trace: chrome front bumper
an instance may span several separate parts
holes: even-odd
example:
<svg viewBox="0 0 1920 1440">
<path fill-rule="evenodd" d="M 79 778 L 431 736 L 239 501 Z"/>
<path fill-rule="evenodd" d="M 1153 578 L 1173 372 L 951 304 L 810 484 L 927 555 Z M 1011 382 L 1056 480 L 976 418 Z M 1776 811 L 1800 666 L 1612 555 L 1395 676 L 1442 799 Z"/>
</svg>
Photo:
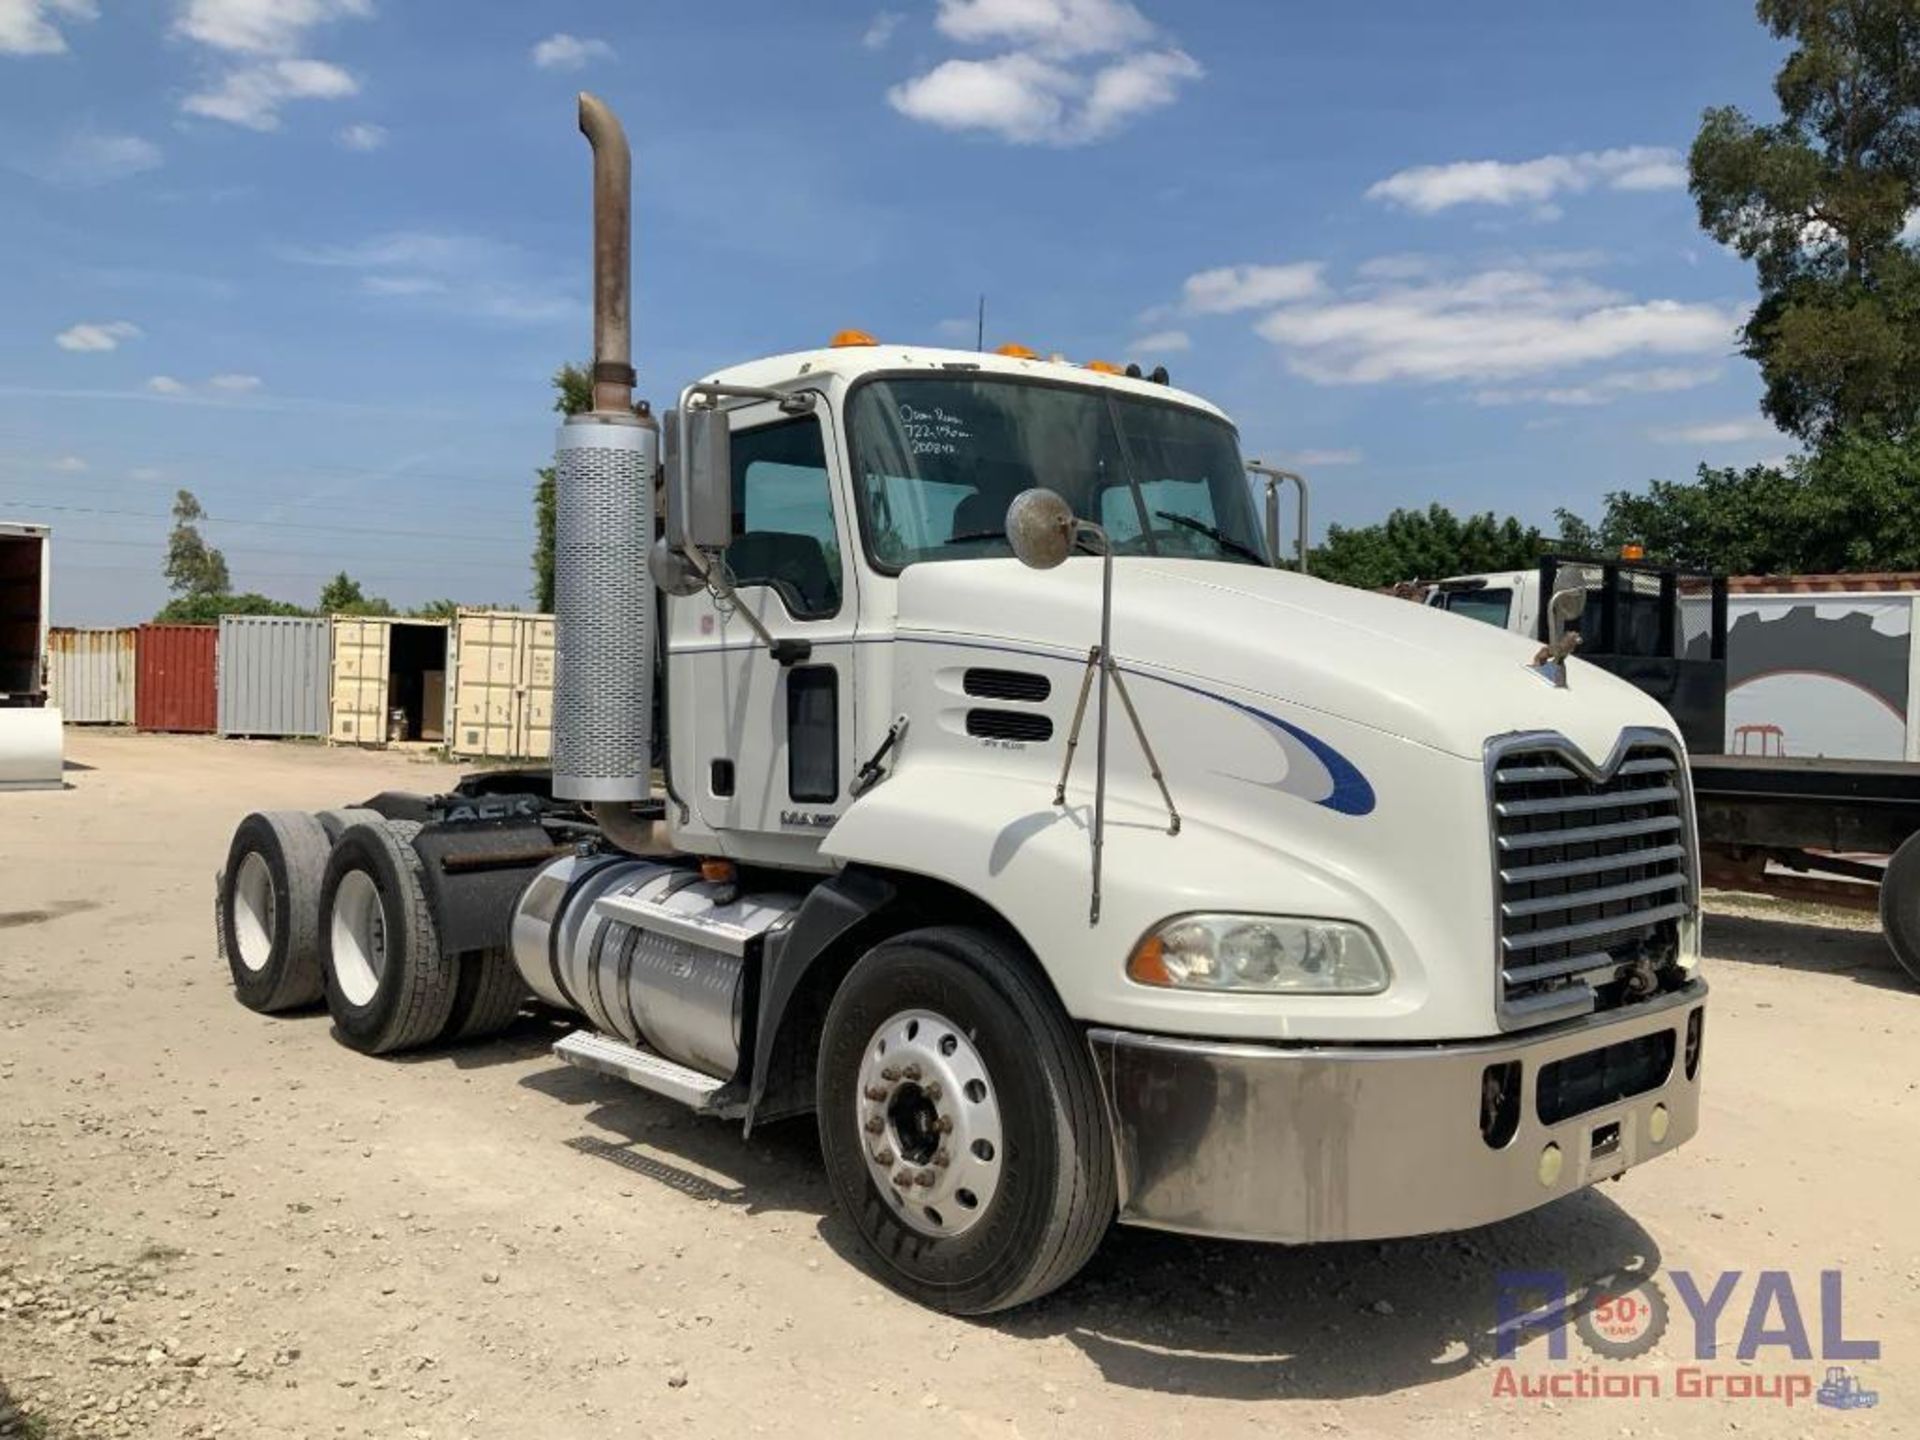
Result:
<svg viewBox="0 0 1920 1440">
<path fill-rule="evenodd" d="M 1701 1071 L 1686 1064 L 1689 1015 L 1704 1008 L 1707 985 L 1699 980 L 1661 999 L 1530 1034 L 1459 1044 L 1271 1047 L 1092 1029 L 1089 1036 L 1116 1141 L 1122 1222 L 1217 1237 L 1289 1242 L 1382 1238 L 1470 1228 L 1524 1212 L 1678 1147 L 1697 1131 Z M 1671 1063 L 1642 1079 L 1651 1087 L 1545 1123 L 1540 1073 L 1557 1061 L 1556 1080 L 1578 1073 L 1605 1097 L 1615 1064 L 1640 1039 L 1657 1055 L 1671 1031 Z M 1518 1064 L 1519 1104 L 1511 1136 L 1495 1146 L 1482 1133 L 1482 1098 L 1491 1067 Z M 1544 1180 L 1543 1154 L 1550 1144 L 1560 1149 L 1558 1173 Z M 1563 1089 L 1548 1103 L 1569 1104 Z"/>
</svg>

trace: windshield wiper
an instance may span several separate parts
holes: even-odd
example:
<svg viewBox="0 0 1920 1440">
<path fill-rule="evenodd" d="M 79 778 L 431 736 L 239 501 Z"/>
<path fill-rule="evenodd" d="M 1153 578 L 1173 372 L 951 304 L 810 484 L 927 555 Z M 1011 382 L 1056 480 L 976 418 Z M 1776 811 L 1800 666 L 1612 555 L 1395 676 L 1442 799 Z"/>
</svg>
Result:
<svg viewBox="0 0 1920 1440">
<path fill-rule="evenodd" d="M 1224 533 L 1216 527 L 1188 516 L 1156 509 L 1154 515 L 1207 536 L 1212 539 L 1224 549 L 1253 561 L 1263 566 L 1268 564 L 1267 558 L 1252 548 Z"/>
</svg>

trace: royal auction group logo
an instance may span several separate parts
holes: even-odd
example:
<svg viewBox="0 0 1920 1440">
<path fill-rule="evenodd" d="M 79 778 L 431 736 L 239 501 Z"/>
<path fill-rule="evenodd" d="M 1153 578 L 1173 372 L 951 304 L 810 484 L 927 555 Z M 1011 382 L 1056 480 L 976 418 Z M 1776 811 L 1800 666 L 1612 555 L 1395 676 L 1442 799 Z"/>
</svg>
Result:
<svg viewBox="0 0 1920 1440">
<path fill-rule="evenodd" d="M 1610 1276 L 1587 1286 L 1573 1286 L 1557 1271 L 1500 1272 L 1497 1281 L 1495 1397 L 1526 1400 L 1691 1399 L 1771 1403 L 1791 1407 L 1810 1402 L 1836 1409 L 1870 1408 L 1880 1399 L 1843 1362 L 1879 1359 L 1880 1342 L 1847 1334 L 1842 1271 L 1823 1270 L 1805 1304 L 1791 1274 L 1782 1270 L 1699 1272 L 1677 1269 L 1665 1272 L 1666 1286 L 1650 1277 Z M 1675 1339 L 1690 1342 L 1692 1362 L 1660 1367 L 1631 1365 L 1654 1350 L 1677 1320 L 1687 1328 Z M 1513 1363 L 1525 1342 L 1542 1339 L 1551 1369 L 1524 1371 Z M 1620 1368 L 1571 1362 L 1570 1331 L 1596 1360 L 1625 1363 Z"/>
</svg>

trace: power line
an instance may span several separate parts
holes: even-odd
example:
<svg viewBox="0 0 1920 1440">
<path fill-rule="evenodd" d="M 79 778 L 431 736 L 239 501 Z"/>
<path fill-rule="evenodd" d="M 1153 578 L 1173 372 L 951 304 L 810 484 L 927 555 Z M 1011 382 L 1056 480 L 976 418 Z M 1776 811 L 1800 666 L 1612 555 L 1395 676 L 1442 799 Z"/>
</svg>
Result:
<svg viewBox="0 0 1920 1440">
<path fill-rule="evenodd" d="M 133 566 L 98 565 L 81 562 L 62 562 L 55 566 L 56 585 L 59 575 L 74 572 L 102 574 L 132 574 L 161 578 L 157 572 L 147 567 Z M 373 573 L 358 573 L 352 577 L 361 582 L 388 584 L 402 584 L 420 579 L 422 574 L 416 572 L 407 574 Z M 332 580 L 338 572 L 293 572 L 276 570 L 273 578 L 323 581 Z"/>
<path fill-rule="evenodd" d="M 471 535 L 440 531 L 409 530 L 390 527 L 369 528 L 274 520 L 232 520 L 203 515 L 188 523 L 259 527 L 378 536 L 400 536 L 483 544 L 522 545 L 525 541 L 497 536 Z M 168 512 L 140 512 L 98 507 L 83 507 L 25 501 L 15 497 L 0 497 L 0 505 L 34 505 L 36 509 L 53 512 L 172 521 L 174 517 Z"/>
</svg>

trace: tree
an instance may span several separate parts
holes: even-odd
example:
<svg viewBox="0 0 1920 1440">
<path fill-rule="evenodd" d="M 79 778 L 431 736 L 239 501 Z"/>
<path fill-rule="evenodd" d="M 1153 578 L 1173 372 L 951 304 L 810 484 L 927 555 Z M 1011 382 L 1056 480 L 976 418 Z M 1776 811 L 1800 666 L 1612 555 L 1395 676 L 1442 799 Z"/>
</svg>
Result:
<svg viewBox="0 0 1920 1440">
<path fill-rule="evenodd" d="M 231 582 L 226 561 L 220 551 L 209 546 L 200 534 L 198 523 L 206 518 L 203 508 L 191 491 L 178 490 L 172 509 L 173 528 L 170 534 L 164 571 L 170 587 L 178 597 L 187 599 L 227 593 Z"/>
<path fill-rule="evenodd" d="M 1759 125 L 1734 106 L 1708 109 L 1690 153 L 1690 185 L 1704 229 L 1756 265 L 1761 297 L 1743 331 L 1743 351 L 1760 365 L 1765 387 L 1764 410 L 1782 428 L 1816 445 L 1853 428 L 1900 436 L 1920 424 L 1920 257 L 1906 237 L 1908 218 L 1920 204 L 1920 4 L 1913 0 L 1758 0 L 1757 16 L 1776 38 L 1794 43 L 1774 81 L 1782 119 Z"/>
<path fill-rule="evenodd" d="M 1531 567 L 1542 550 L 1541 533 L 1510 516 L 1502 520 L 1489 511 L 1462 519 L 1443 506 L 1435 503 L 1425 510 L 1395 509 L 1384 522 L 1362 527 L 1329 526 L 1325 542 L 1312 550 L 1311 571 L 1322 578 L 1375 590 L 1413 579 L 1431 580 L 1454 574 Z"/>
<path fill-rule="evenodd" d="M 311 612 L 299 606 L 251 592 L 237 594 L 213 593 L 176 597 L 153 616 L 156 623 L 212 624 L 224 615 L 306 616 Z"/>
<path fill-rule="evenodd" d="M 536 547 L 532 557 L 535 577 L 533 596 L 536 611 L 551 613 L 555 607 L 554 555 L 556 528 L 556 476 L 552 465 L 539 468 L 535 497 Z M 550 379 L 555 392 L 553 410 L 567 416 L 584 413 L 592 408 L 591 371 L 588 365 L 568 363 L 561 366 Z"/>
<path fill-rule="evenodd" d="M 1920 569 L 1920 506 L 1914 505 L 1914 477 L 1920 474 L 1920 436 L 1897 440 L 1875 435 L 1837 436 L 1818 452 L 1789 458 L 1782 466 L 1754 465 L 1744 469 L 1700 467 L 1695 483 L 1652 481 L 1643 493 L 1613 492 L 1606 497 L 1603 517 L 1593 526 L 1563 510 L 1559 516 L 1569 547 L 1609 552 L 1628 542 L 1640 542 L 1654 559 L 1694 568 L 1742 575 Z"/>
<path fill-rule="evenodd" d="M 323 586 L 319 596 L 318 609 L 321 614 L 340 614 L 370 616 L 388 616 L 395 613 L 392 605 L 384 598 L 367 596 L 358 581 L 353 580 L 343 569 Z"/>
</svg>

